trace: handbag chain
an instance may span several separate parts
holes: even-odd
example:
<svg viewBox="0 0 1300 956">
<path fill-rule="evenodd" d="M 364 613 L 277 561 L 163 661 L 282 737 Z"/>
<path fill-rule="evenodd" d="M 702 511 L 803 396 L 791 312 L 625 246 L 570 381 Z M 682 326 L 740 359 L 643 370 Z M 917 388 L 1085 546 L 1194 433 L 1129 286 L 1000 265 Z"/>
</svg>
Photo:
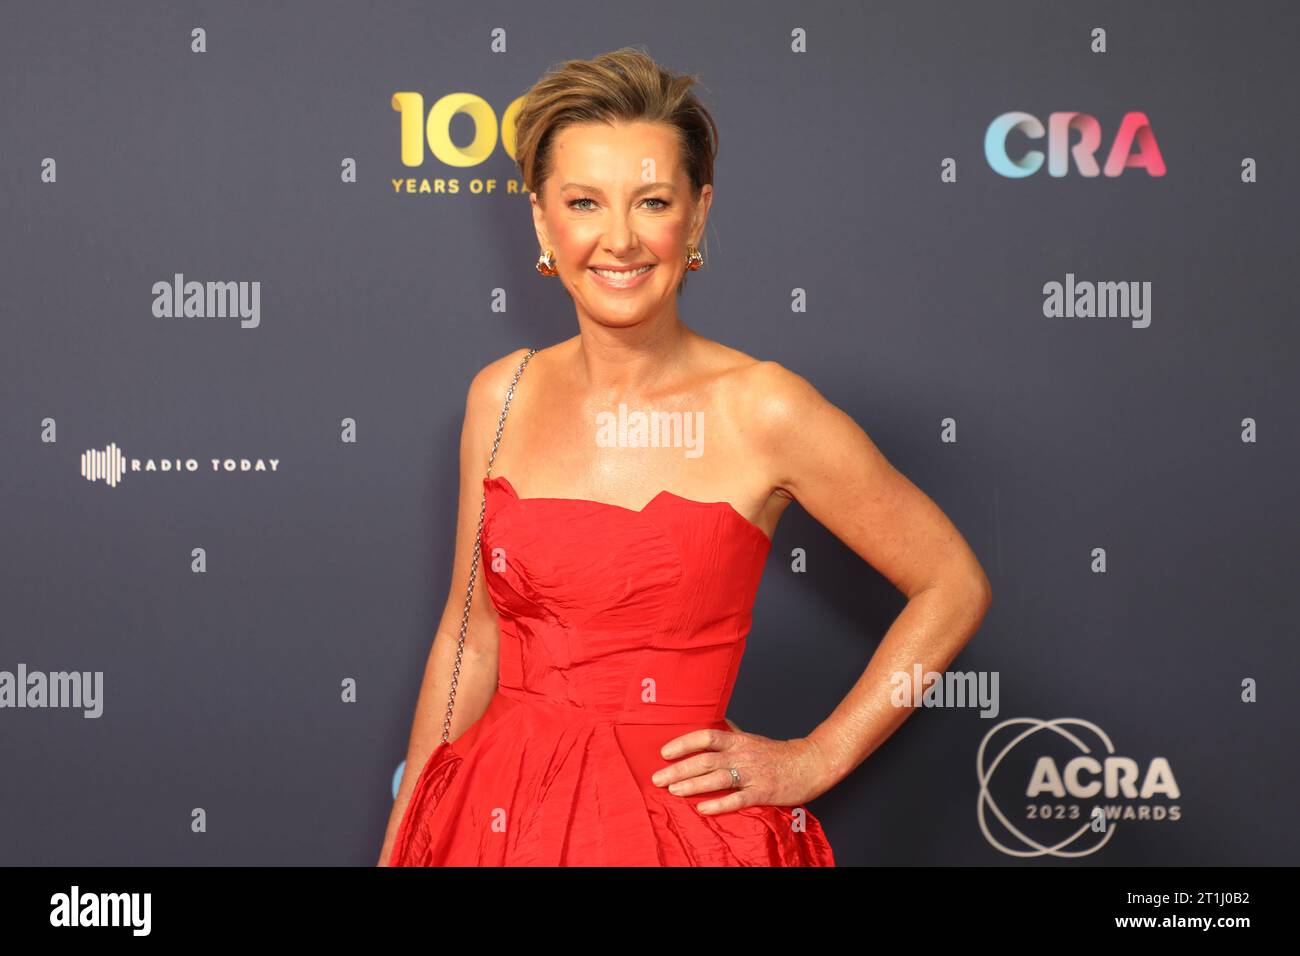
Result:
<svg viewBox="0 0 1300 956">
<path fill-rule="evenodd" d="M 441 739 L 444 744 L 449 743 L 449 734 L 468 624 L 471 604 L 480 557 L 487 496 L 487 490 L 485 484 L 478 523 L 460 630 L 458 645 Z M 518 382 L 525 368 L 538 349 L 530 348 L 517 369 L 507 392 L 488 463 L 486 477 L 490 479 L 492 465 L 500 444 L 507 414 Z"/>
</svg>

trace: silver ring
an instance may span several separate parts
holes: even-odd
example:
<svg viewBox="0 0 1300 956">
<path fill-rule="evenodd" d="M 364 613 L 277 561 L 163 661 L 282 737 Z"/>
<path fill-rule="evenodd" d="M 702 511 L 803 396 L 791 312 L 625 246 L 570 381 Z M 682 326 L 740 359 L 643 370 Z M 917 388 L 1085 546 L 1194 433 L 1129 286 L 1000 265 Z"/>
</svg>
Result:
<svg viewBox="0 0 1300 956">
<path fill-rule="evenodd" d="M 738 772 L 735 768 L 728 768 L 732 778 L 732 787 L 737 788 L 741 787 L 740 776 Z"/>
</svg>

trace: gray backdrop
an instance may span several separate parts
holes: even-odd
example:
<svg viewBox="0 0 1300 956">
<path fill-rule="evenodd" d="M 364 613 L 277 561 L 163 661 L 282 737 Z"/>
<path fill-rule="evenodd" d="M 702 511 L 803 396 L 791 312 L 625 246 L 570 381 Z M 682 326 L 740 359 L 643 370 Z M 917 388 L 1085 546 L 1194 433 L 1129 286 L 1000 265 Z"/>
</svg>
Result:
<svg viewBox="0 0 1300 956">
<path fill-rule="evenodd" d="M 459 423 L 471 374 L 516 347 L 549 345 L 576 332 L 572 305 L 557 283 L 538 277 L 527 201 L 501 191 L 518 172 L 500 145 L 476 167 L 402 166 L 393 93 L 476 93 L 499 115 L 553 62 L 639 43 L 668 67 L 698 74 L 722 131 L 706 266 L 681 298 L 682 319 L 705 335 L 799 372 L 860 423 L 893 462 L 941 505 L 973 545 L 993 581 L 994 608 L 953 669 L 999 673 L 999 715 L 962 708 L 921 710 L 842 784 L 812 804 L 842 864 L 1295 863 L 1296 469 L 1294 40 L 1300 19 L 1289 3 L 763 3 L 547 3 L 5 3 L 0 31 L 0 259 L 4 273 L 0 498 L 4 566 L 0 670 L 103 672 L 102 717 L 73 708 L 0 708 L 0 861 L 9 864 L 372 864 L 377 857 L 429 642 L 446 598 L 454 528 Z M 729 716 L 746 729 L 782 738 L 807 734 L 846 694 L 903 601 L 887 582 L 798 507 L 780 522 Z M 1127 112 L 1147 113 L 1168 173 L 1002 177 L 984 160 L 984 130 L 1002 113 L 1069 111 L 1097 117 L 1104 158 Z M 1179 790 L 1103 800 L 1139 813 L 1098 835 L 1074 833 L 1099 797 L 1026 796 L 1033 767 L 1083 754 L 1168 765 Z M 258 326 L 230 317 L 156 317 L 152 287 L 174 277 L 261 284 Z M 1076 280 L 1150 283 L 1151 321 L 1045 317 L 1043 286 Z M 195 473 L 127 473 L 117 485 L 82 477 L 82 454 L 115 445 L 129 458 L 197 460 Z M 981 791 L 980 749 L 1023 725 L 1044 730 L 1015 746 Z M 400 178 L 462 180 L 459 195 L 394 194 Z M 276 472 L 212 472 L 210 459 L 279 460 Z M 1071 737 L 1019 721 L 1086 720 Z M 450 133 L 463 146 L 475 128 L 458 115 Z M 474 177 L 499 182 L 490 196 L 463 188 Z M 794 548 L 807 549 L 807 572 L 790 570 Z M 791 312 L 794 288 L 807 290 L 807 312 Z M 495 288 L 507 290 L 509 311 L 491 310 Z M 1044 147 L 1014 134 L 1010 153 Z"/>
</svg>

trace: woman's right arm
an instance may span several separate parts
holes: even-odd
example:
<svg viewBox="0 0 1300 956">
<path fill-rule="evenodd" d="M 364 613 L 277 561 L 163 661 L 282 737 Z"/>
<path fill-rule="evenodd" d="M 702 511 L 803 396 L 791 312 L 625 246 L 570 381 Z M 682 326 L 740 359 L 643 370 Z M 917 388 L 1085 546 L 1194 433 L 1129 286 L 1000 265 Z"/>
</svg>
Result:
<svg viewBox="0 0 1300 956">
<path fill-rule="evenodd" d="M 523 348 L 483 368 L 469 386 L 460 445 L 460 486 L 453 570 L 448 598 L 427 660 L 413 720 L 403 776 L 391 812 L 377 866 L 386 866 L 416 781 L 441 737 L 459 637 L 483 497 L 483 480 L 507 390 L 515 370 L 527 350 Z M 453 742 L 484 713 L 496 690 L 498 678 L 498 620 L 485 587 L 485 573 L 491 573 L 481 557 L 476 577 L 449 736 Z"/>
</svg>

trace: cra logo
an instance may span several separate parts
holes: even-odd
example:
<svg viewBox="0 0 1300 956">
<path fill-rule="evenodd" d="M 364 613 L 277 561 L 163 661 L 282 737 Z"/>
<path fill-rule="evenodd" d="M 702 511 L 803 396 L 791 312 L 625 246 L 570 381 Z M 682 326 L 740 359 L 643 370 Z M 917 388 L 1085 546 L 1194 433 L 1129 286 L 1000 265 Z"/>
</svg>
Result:
<svg viewBox="0 0 1300 956">
<path fill-rule="evenodd" d="M 1129 112 L 1124 116 L 1103 166 L 1099 167 L 1094 155 L 1102 144 L 1101 124 L 1091 115 L 1079 112 L 1051 112 L 1046 128 L 1033 114 L 1013 111 L 998 116 L 989 124 L 984 137 L 984 152 L 990 167 L 1000 175 L 1010 178 L 1023 178 L 1034 174 L 1044 165 L 1044 152 L 1030 149 L 1014 160 L 1008 153 L 1008 138 L 1014 131 L 1034 140 L 1047 136 L 1047 168 L 1050 176 L 1059 178 L 1067 175 L 1072 157 L 1079 174 L 1085 177 L 1095 177 L 1102 173 L 1107 177 L 1118 177 L 1126 168 L 1144 168 L 1150 177 L 1163 177 L 1166 167 L 1150 123 L 1144 112 Z M 1079 130 L 1080 138 L 1072 147 L 1069 142 L 1071 130 Z M 1141 152 L 1132 153 L 1135 140 Z"/>
<path fill-rule="evenodd" d="M 1167 757 L 1151 757 L 1144 766 L 1133 758 L 1119 754 L 1107 734 L 1097 724 L 1078 718 L 1013 718 L 988 730 L 976 754 L 979 788 L 977 822 L 990 845 L 1009 856 L 1075 858 L 1095 853 L 1108 843 L 1120 827 L 1132 822 L 1173 824 L 1181 819 L 1180 791 Z"/>
<path fill-rule="evenodd" d="M 469 167 L 477 165 L 490 158 L 499 140 L 512 160 L 516 155 L 515 121 L 524 99 L 521 95 L 508 105 L 499 122 L 491 105 L 481 97 L 471 93 L 454 93 L 443 96 L 425 112 L 424 98 L 419 92 L 394 93 L 390 105 L 400 116 L 401 162 L 408 167 L 420 167 L 425 161 L 425 144 L 439 162 L 451 167 Z M 474 137 L 468 145 L 458 147 L 450 137 L 451 119 L 460 114 L 468 115 L 474 126 Z"/>
</svg>

